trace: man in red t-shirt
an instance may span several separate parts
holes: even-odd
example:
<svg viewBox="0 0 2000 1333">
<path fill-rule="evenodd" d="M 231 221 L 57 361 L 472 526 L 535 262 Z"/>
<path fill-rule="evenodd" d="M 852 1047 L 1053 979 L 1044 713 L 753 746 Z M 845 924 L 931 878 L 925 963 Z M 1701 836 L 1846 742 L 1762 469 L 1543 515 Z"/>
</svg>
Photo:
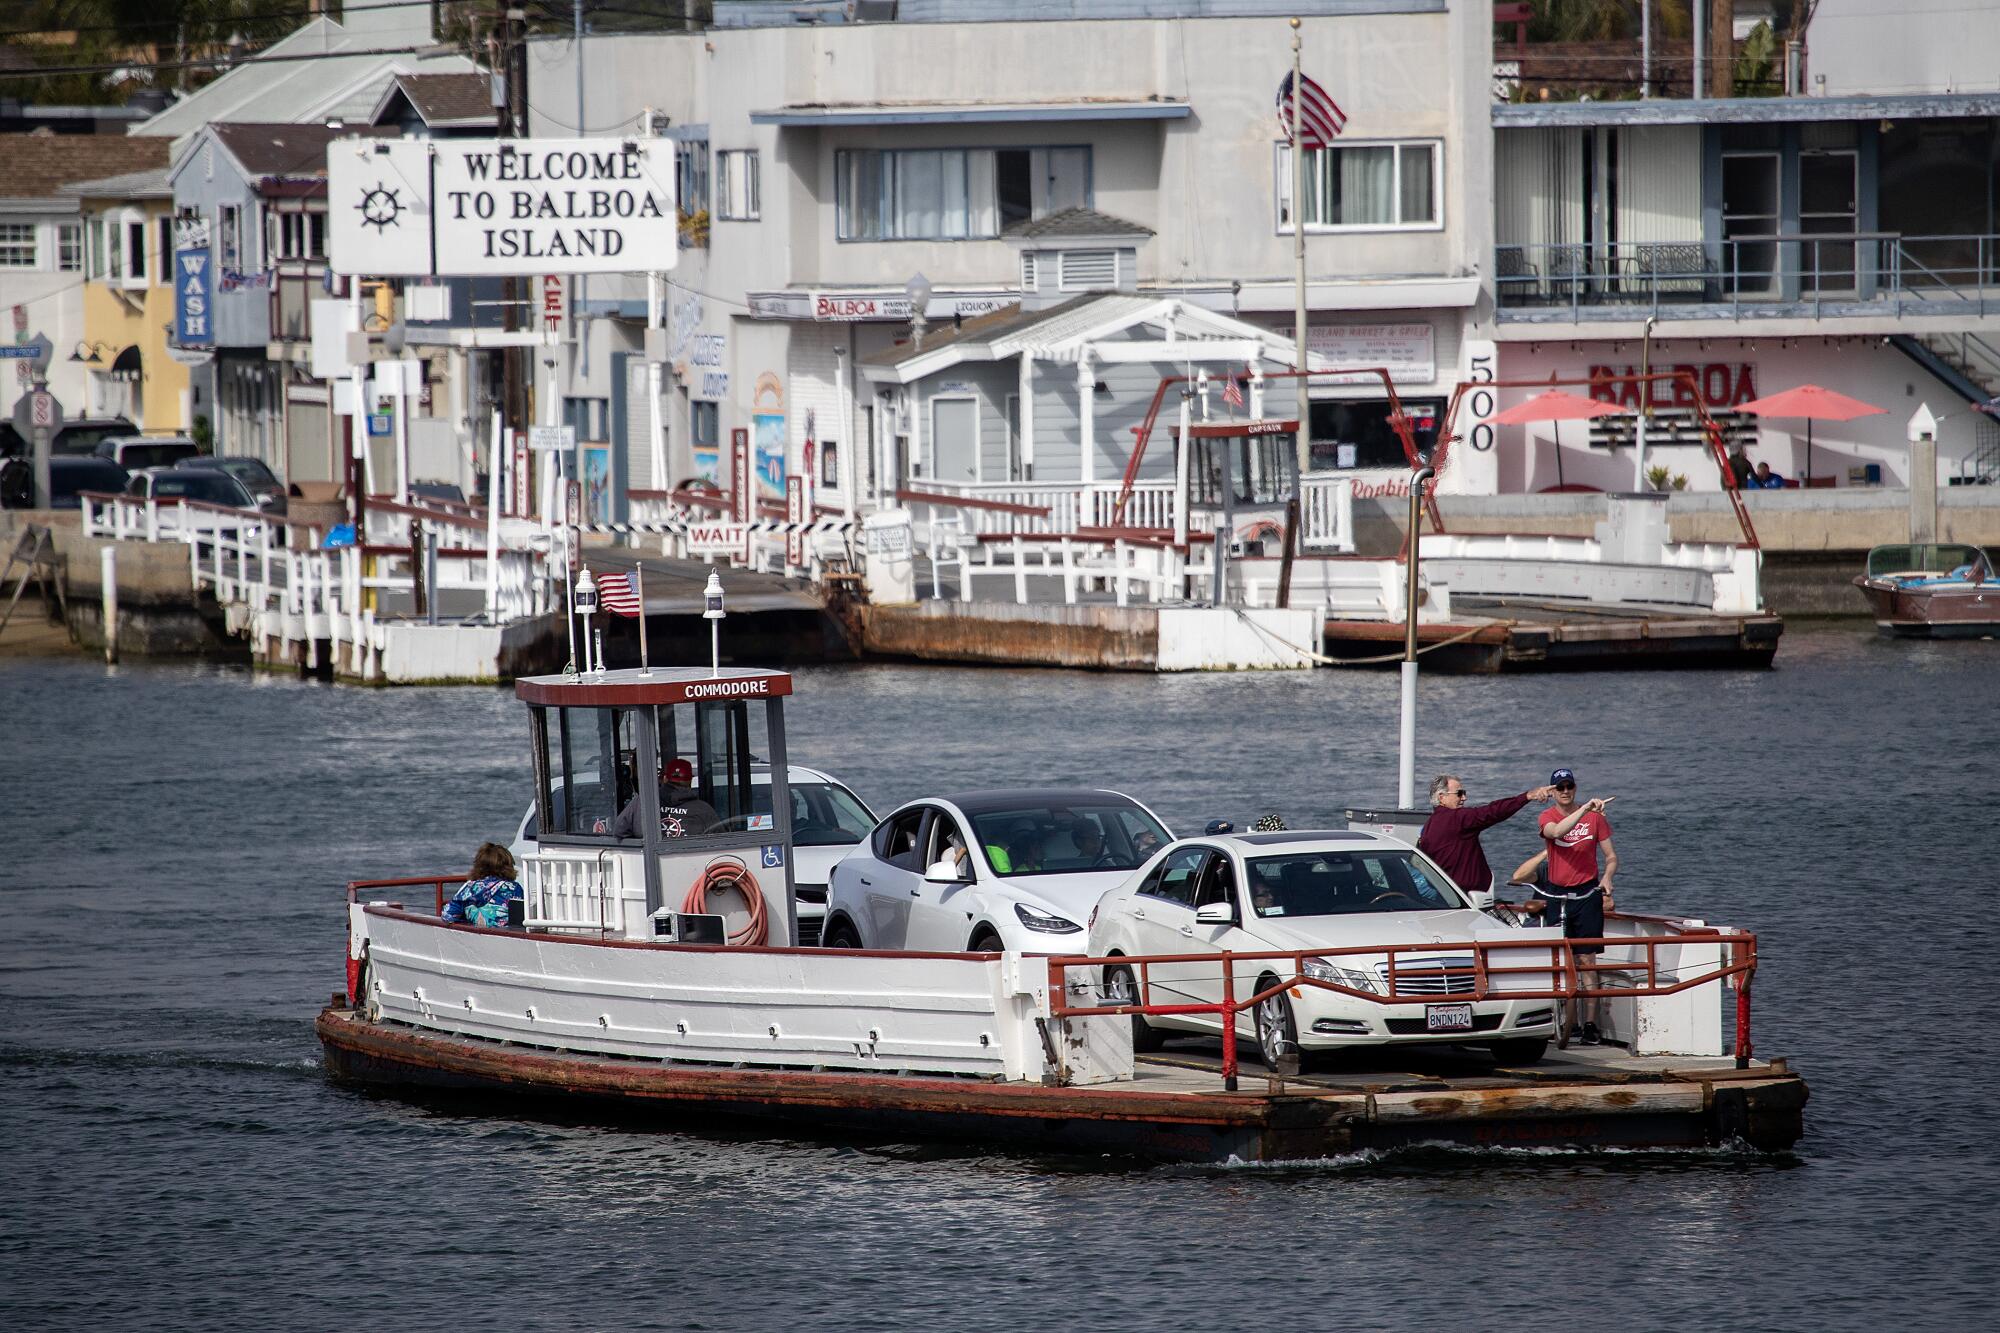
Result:
<svg viewBox="0 0 2000 1333">
<path fill-rule="evenodd" d="M 1560 919 L 1566 939 L 1603 938 L 1605 910 L 1612 905 L 1612 877 L 1617 864 L 1611 827 L 1602 812 L 1611 797 L 1598 798 L 1579 804 L 1576 799 L 1577 783 L 1572 769 L 1559 767 L 1550 778 L 1555 802 L 1539 816 L 1539 828 L 1549 853 L 1546 875 L 1550 890 L 1544 925 Z M 1593 1000 L 1586 1006 L 1592 1020 L 1582 1023 L 1581 1044 L 1596 1045 L 1602 1038 L 1596 1018 L 1601 1016 L 1600 1001 Z M 1602 950 L 1597 946 L 1577 946 L 1575 952 L 1581 958 L 1592 958 Z M 1584 985 L 1595 985 L 1595 973 L 1583 977 Z M 1599 872 L 1599 848 L 1603 854 L 1603 870 Z"/>
</svg>

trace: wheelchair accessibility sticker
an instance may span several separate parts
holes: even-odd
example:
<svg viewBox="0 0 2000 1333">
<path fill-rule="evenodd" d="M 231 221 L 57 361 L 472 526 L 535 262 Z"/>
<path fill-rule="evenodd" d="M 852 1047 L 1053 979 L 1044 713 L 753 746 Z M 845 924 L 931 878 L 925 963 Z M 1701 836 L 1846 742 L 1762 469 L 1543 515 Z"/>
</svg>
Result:
<svg viewBox="0 0 2000 1333">
<path fill-rule="evenodd" d="M 774 868 L 781 867 L 784 863 L 783 846 L 779 845 L 766 845 L 762 847 L 761 863 L 764 868 Z"/>
</svg>

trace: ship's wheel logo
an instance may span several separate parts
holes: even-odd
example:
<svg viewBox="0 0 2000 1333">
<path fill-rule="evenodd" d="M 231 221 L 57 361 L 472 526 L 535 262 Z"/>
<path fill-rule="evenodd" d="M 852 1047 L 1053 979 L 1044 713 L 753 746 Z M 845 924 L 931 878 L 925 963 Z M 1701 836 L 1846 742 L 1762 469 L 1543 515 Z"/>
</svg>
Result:
<svg viewBox="0 0 2000 1333">
<path fill-rule="evenodd" d="M 398 198 L 398 192 L 387 187 L 385 183 L 379 181 L 376 185 L 365 192 L 357 208 L 363 215 L 363 225 L 376 226 L 379 235 L 390 226 L 399 224 L 400 214 L 408 207 Z"/>
</svg>

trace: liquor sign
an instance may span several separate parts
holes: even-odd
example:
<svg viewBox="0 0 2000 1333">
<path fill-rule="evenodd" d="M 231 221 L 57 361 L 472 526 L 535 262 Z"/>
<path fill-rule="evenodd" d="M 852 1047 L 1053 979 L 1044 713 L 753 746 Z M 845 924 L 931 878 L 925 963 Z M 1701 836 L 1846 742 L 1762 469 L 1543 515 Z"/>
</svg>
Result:
<svg viewBox="0 0 2000 1333">
<path fill-rule="evenodd" d="M 381 140 L 350 138 L 328 144 L 329 270 L 343 274 L 492 276 L 661 271 L 675 266 L 679 250 L 672 141 L 589 139 L 560 140 L 434 139 Z"/>
<path fill-rule="evenodd" d="M 540 324 L 544 336 L 551 341 L 559 340 L 564 331 L 566 312 L 566 281 L 558 275 L 550 274 L 541 278 Z"/>
<path fill-rule="evenodd" d="M 1308 326 L 1307 351 L 1324 359 L 1326 370 L 1341 371 L 1387 368 L 1392 382 L 1428 383 L 1436 378 L 1434 331 L 1429 323 L 1400 324 Z M 1315 383 L 1381 383 L 1373 374 L 1356 374 L 1335 380 L 1317 379 Z"/>
<path fill-rule="evenodd" d="M 210 257 L 207 245 L 177 248 L 174 254 L 174 343 L 184 347 L 208 347 L 214 344 Z"/>
<path fill-rule="evenodd" d="M 748 429 L 734 427 L 731 432 L 731 466 L 732 514 L 737 520 L 748 521 L 753 515 L 753 483 Z"/>
<path fill-rule="evenodd" d="M 850 322 L 872 320 L 909 320 L 912 315 L 912 303 L 908 297 L 857 297 L 828 294 L 814 294 L 811 317 L 817 322 Z"/>
</svg>

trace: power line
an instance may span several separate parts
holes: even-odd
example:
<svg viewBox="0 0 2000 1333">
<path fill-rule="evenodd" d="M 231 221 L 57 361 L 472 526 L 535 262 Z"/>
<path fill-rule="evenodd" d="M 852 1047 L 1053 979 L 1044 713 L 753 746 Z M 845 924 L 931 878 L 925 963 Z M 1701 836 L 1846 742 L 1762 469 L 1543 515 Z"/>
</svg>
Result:
<svg viewBox="0 0 2000 1333">
<path fill-rule="evenodd" d="M 458 54 L 455 48 L 427 45 L 353 50 L 339 50 L 283 55 L 224 56 L 173 61 L 151 61 L 131 60 L 94 64 L 45 66 L 30 70 L 0 70 L 0 79 L 39 79 L 69 74 L 175 70 L 332 60 L 387 55 L 417 55 L 429 53 Z"/>
<path fill-rule="evenodd" d="M 251 12 L 215 17 L 134 19 L 124 23 L 85 25 L 61 25 L 0 31 L 0 39 L 29 36 L 95 32 L 128 32 L 135 28 L 226 27 L 241 23 L 271 19 L 324 17 L 323 12 L 308 7 Z M 434 0 L 376 0 L 375 3 L 344 5 L 342 14 L 391 9 L 429 7 Z M 460 4 L 470 0 L 455 0 Z"/>
</svg>

